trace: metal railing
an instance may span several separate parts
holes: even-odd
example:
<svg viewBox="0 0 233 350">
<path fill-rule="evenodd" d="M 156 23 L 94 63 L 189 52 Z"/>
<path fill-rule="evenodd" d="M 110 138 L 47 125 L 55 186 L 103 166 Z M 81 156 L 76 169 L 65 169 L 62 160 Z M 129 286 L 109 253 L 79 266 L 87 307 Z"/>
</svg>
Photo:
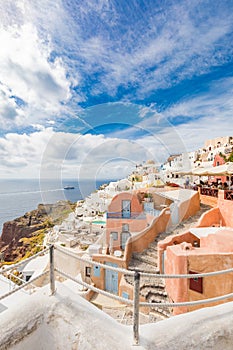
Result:
<svg viewBox="0 0 233 350">
<path fill-rule="evenodd" d="M 12 276 L 16 279 L 21 283 L 20 285 L 14 284 L 12 282 L 12 290 L 2 295 L 0 295 L 0 300 L 2 300 L 7 297 L 24 288 L 30 285 L 34 287 L 33 282 L 37 281 L 39 278 L 48 274 L 49 274 L 49 271 L 47 270 L 38 275 L 34 278 L 32 278 L 28 281 L 25 281 L 17 276 L 14 276 L 14 274 L 12 274 L 12 270 L 15 270 L 22 265 L 24 265 L 39 256 L 43 255 L 48 252 L 51 248 L 47 248 L 42 251 L 34 255 L 15 264 L 10 265 L 7 267 L 3 266 L 5 267 L 0 269 L 0 275 L 8 275 L 12 277 Z"/>
<path fill-rule="evenodd" d="M 140 220 L 141 219 L 145 219 L 146 217 L 145 213 L 143 212 L 131 212 L 127 215 L 121 211 L 119 212 L 107 212 L 107 219 L 111 218 L 112 219 L 136 219 Z"/>
<path fill-rule="evenodd" d="M 55 249 L 67 255 L 75 258 L 80 261 L 85 262 L 94 266 L 98 266 L 108 270 L 119 272 L 125 275 L 133 276 L 134 280 L 133 287 L 133 300 L 127 299 L 116 295 L 93 286 L 93 285 L 77 279 L 58 268 L 54 268 L 55 271 L 60 274 L 64 277 L 68 278 L 81 285 L 93 291 L 111 298 L 126 304 L 133 306 L 133 344 L 138 346 L 139 342 L 139 313 L 140 307 L 147 307 L 151 308 L 159 306 L 160 307 L 173 307 L 190 306 L 201 305 L 215 302 L 222 301 L 229 298 L 233 298 L 233 292 L 222 296 L 200 300 L 195 301 L 181 302 L 176 303 L 172 302 L 171 303 L 151 302 L 140 302 L 140 281 L 141 277 L 166 278 L 164 279 L 172 278 L 170 279 L 179 278 L 187 278 L 185 279 L 213 276 L 224 274 L 231 273 L 233 272 L 233 268 L 217 271 L 198 274 L 175 274 L 171 275 L 146 273 L 135 271 L 114 267 L 100 263 L 90 260 L 84 259 L 67 250 L 58 246 L 55 246 Z M 54 281 L 52 281 L 51 291 L 53 289 Z"/>
<path fill-rule="evenodd" d="M 231 190 L 225 190 L 224 193 L 224 199 L 232 201 L 233 199 L 233 191 Z"/>
<path fill-rule="evenodd" d="M 218 195 L 218 189 L 214 188 L 205 187 L 201 187 L 200 194 L 201 192 L 201 195 L 211 196 L 212 197 L 216 197 L 217 199 Z"/>
<path fill-rule="evenodd" d="M 1 300 L 22 289 L 31 284 L 42 276 L 49 274 L 50 278 L 50 287 L 51 295 L 54 295 L 56 291 L 55 280 L 55 272 L 66 278 L 67 278 L 83 286 L 88 289 L 100 294 L 104 295 L 110 298 L 121 302 L 127 305 L 131 305 L 133 308 L 133 345 L 139 345 L 139 315 L 140 307 L 146 307 L 151 308 L 159 306 L 160 308 L 167 307 L 173 307 L 201 305 L 226 300 L 224 299 L 233 298 L 233 293 L 228 294 L 212 298 L 200 300 L 175 303 L 173 302 L 140 302 L 140 281 L 141 277 L 147 277 L 160 279 L 162 278 L 166 279 L 183 278 L 187 279 L 212 276 L 216 276 L 222 274 L 233 273 L 233 268 L 224 270 L 198 274 L 185 274 L 181 275 L 177 274 L 171 275 L 146 273 L 119 268 L 107 265 L 83 258 L 65 249 L 58 246 L 51 245 L 51 246 L 31 257 L 22 261 L 21 262 L 0 270 L 0 275 L 12 270 L 49 251 L 49 269 L 32 279 L 23 283 L 7 293 L 1 296 L 0 299 Z M 88 263 L 89 265 L 98 266 L 103 268 L 121 273 L 125 275 L 132 276 L 134 280 L 133 285 L 133 299 L 127 299 L 98 288 L 74 277 L 55 266 L 55 257 L 56 255 L 54 249 L 66 255 L 74 258 L 84 263 Z"/>
</svg>

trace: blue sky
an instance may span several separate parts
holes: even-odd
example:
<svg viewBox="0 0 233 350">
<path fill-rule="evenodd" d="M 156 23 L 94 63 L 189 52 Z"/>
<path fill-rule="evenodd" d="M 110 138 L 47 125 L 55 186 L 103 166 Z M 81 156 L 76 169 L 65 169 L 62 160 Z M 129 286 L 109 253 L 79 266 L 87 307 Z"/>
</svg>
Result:
<svg viewBox="0 0 233 350">
<path fill-rule="evenodd" d="M 153 159 L 160 165 L 170 154 L 191 151 L 203 146 L 205 140 L 213 137 L 232 135 L 233 99 L 233 1 L 175 0 L 118 1 L 98 0 L 77 1 L 21 0 L 0 0 L 0 150 L 0 177 L 95 177 L 115 178 L 127 175 L 136 163 L 148 159 Z"/>
</svg>

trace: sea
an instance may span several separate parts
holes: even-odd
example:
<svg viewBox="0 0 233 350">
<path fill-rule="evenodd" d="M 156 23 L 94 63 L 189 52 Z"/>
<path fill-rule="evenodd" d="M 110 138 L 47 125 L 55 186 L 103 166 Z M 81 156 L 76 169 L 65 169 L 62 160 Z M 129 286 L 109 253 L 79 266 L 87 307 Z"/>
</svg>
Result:
<svg viewBox="0 0 233 350">
<path fill-rule="evenodd" d="M 98 190 L 101 185 L 115 180 L 92 180 L 94 179 L 89 180 L 63 179 L 62 180 L 52 179 L 41 180 L 35 179 L 0 179 L 0 236 L 2 232 L 3 223 L 14 219 L 23 215 L 27 212 L 36 209 L 39 203 L 48 204 L 53 204 L 60 200 L 68 200 L 72 202 L 77 202 L 78 200 L 85 199 L 88 195 L 97 190 Z M 64 189 L 65 186 L 71 186 L 75 189 Z"/>
</svg>

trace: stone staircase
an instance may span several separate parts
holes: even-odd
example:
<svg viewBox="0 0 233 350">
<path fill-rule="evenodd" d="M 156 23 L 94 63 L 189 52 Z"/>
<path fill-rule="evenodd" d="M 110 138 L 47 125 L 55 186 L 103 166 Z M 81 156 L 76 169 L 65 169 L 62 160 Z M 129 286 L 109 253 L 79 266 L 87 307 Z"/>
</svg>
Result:
<svg viewBox="0 0 233 350">
<path fill-rule="evenodd" d="M 150 244 L 148 248 L 141 253 L 133 253 L 128 269 L 151 273 L 158 274 L 159 272 L 157 265 L 157 245 L 158 241 L 164 239 L 169 233 L 163 232 L 157 237 L 155 241 Z M 146 302 L 153 303 L 153 302 L 160 303 L 164 303 L 169 302 L 167 294 L 165 290 L 165 282 L 162 278 L 156 277 L 147 277 L 141 276 L 140 285 L 140 295 L 145 298 Z M 155 322 L 171 316 L 171 310 L 167 307 L 159 307 L 155 306 L 149 308 L 149 314 L 151 322 Z M 127 275 L 126 279 L 128 283 L 133 284 L 133 278 L 128 276 Z"/>
<path fill-rule="evenodd" d="M 148 248 L 146 249 L 141 253 L 133 253 L 132 256 L 131 260 L 129 264 L 128 269 L 133 270 L 137 269 L 138 271 L 154 273 L 159 273 L 159 271 L 157 265 L 157 257 L 158 259 L 157 250 L 157 245 L 160 240 L 162 240 L 172 233 L 170 231 L 168 232 L 163 232 L 159 234 L 153 242 L 149 244 Z"/>
<path fill-rule="evenodd" d="M 140 295 L 145 298 L 145 301 L 151 303 L 155 302 L 158 303 L 165 303 L 169 301 L 167 294 L 165 290 L 165 283 L 163 279 L 159 277 L 151 277 L 141 276 L 140 283 Z M 172 310 L 167 307 L 163 307 L 155 306 L 149 308 L 149 317 L 152 323 L 169 317 L 172 315 Z M 133 276 L 125 276 L 126 283 L 133 285 Z M 154 266 L 151 271 L 147 268 L 146 272 L 155 273 Z M 141 264 L 145 264 L 144 262 Z"/>
<path fill-rule="evenodd" d="M 135 270 L 148 273 L 159 274 L 157 263 L 157 246 L 158 242 L 164 239 L 172 234 L 177 234 L 189 229 L 191 226 L 194 227 L 202 214 L 206 211 L 210 209 L 210 207 L 205 205 L 201 205 L 201 209 L 193 216 L 182 222 L 176 227 L 170 227 L 168 231 L 160 233 L 152 243 L 141 253 L 133 253 L 131 260 L 128 267 L 129 270 Z M 169 301 L 165 288 L 165 280 L 158 277 L 146 277 L 142 276 L 140 282 L 140 295 L 144 297 L 147 302 L 165 303 Z M 172 309 L 167 307 L 154 307 L 150 309 L 150 317 L 153 322 L 166 318 L 170 317 L 172 314 Z M 133 278 L 129 276 L 125 276 L 126 281 L 131 284 L 133 284 Z"/>
<path fill-rule="evenodd" d="M 140 295 L 141 295 L 146 298 L 146 302 L 153 303 L 153 302 L 160 303 L 168 303 L 169 301 L 167 294 L 165 290 L 165 285 L 163 280 L 157 280 L 159 279 L 152 281 L 149 282 L 143 281 L 140 290 Z M 168 307 L 163 307 L 156 306 L 150 308 L 149 314 L 155 318 L 155 320 L 159 320 L 170 317 L 172 314 L 172 309 Z"/>
<path fill-rule="evenodd" d="M 142 252 L 144 253 L 133 253 L 129 268 L 131 268 L 131 265 L 134 264 L 139 269 L 143 267 L 143 272 L 145 269 L 145 267 L 147 267 L 147 270 L 155 273 L 157 269 L 157 241 L 151 243 L 147 249 Z M 141 266 L 142 264 L 139 263 L 145 263 L 146 266 Z"/>
</svg>

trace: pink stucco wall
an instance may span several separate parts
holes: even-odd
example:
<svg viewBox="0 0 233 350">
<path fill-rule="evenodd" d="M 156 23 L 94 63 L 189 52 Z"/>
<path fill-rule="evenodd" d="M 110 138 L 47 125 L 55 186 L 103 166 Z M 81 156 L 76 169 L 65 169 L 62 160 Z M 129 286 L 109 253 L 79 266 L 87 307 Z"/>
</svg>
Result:
<svg viewBox="0 0 233 350">
<path fill-rule="evenodd" d="M 218 193 L 218 198 L 216 198 L 217 202 L 217 207 L 214 208 L 203 214 L 199 221 L 197 226 L 199 227 L 216 226 L 224 226 L 233 227 L 233 201 L 224 199 L 224 190 L 219 190 Z"/>
<path fill-rule="evenodd" d="M 202 237 L 198 240 L 200 247 L 194 247 L 194 240 L 198 239 L 189 232 L 184 232 L 178 235 L 173 235 L 158 243 L 159 262 L 160 270 L 162 267 L 162 256 L 166 250 L 166 257 L 164 263 L 166 274 L 184 274 L 190 271 L 201 273 L 232 268 L 233 260 L 233 201 L 224 199 L 224 191 L 219 189 L 218 203 L 218 207 L 213 208 L 202 215 L 196 227 L 206 227 L 219 226 L 220 230 L 217 233 Z M 233 289 L 233 274 L 229 273 L 213 277 L 203 278 L 203 294 L 189 288 L 189 279 L 166 279 L 166 289 L 170 299 L 174 302 L 187 301 L 206 299 L 226 294 L 231 293 Z M 175 307 L 172 313 L 177 314 L 208 306 L 212 306 L 217 303 L 210 303 L 212 304 L 187 307 Z M 230 301 L 227 298 L 224 302 Z M 187 243 L 189 246 L 187 249 Z"/>
<path fill-rule="evenodd" d="M 225 226 L 225 224 L 224 217 L 222 216 L 220 211 L 218 207 L 214 208 L 213 208 L 206 212 L 202 215 L 197 224 L 196 227 L 201 227 L 218 226 Z"/>
<path fill-rule="evenodd" d="M 218 154 L 216 154 L 214 159 L 213 164 L 214 167 L 217 166 L 225 164 L 225 160 Z M 215 182 L 219 180 L 223 183 L 226 182 L 226 176 L 213 176 L 211 182 L 213 181 Z"/>
<path fill-rule="evenodd" d="M 121 210 L 121 206 L 122 200 L 130 200 L 131 202 L 131 211 L 134 212 L 141 212 L 143 211 L 143 207 L 141 202 L 140 204 L 138 197 L 134 194 L 127 192 L 121 192 L 121 193 L 115 196 L 112 200 L 108 208 L 108 212 L 118 212 Z"/>
<path fill-rule="evenodd" d="M 223 190 L 219 190 L 218 199 L 218 207 L 222 216 L 224 220 L 224 224 L 223 225 L 231 227 L 233 227 L 233 201 L 231 200 L 225 200 L 224 197 L 224 192 Z"/>
<path fill-rule="evenodd" d="M 161 273 L 162 271 L 162 265 L 163 257 L 163 253 L 168 247 L 181 244 L 182 242 L 186 242 L 192 244 L 190 245 L 194 246 L 194 242 L 200 243 L 200 240 L 194 235 L 188 231 L 186 232 L 174 235 L 169 236 L 163 240 L 159 242 L 158 243 L 158 266 Z"/>
<path fill-rule="evenodd" d="M 164 209 L 161 213 L 159 217 L 155 218 L 151 225 L 143 231 L 134 236 L 131 237 L 128 242 L 125 252 L 125 258 L 129 263 L 130 257 L 131 259 L 132 252 L 141 252 L 147 248 L 148 248 L 149 244 L 153 242 L 158 235 L 162 232 L 166 231 L 167 228 L 170 222 L 170 210 L 168 209 Z"/>
<path fill-rule="evenodd" d="M 180 245 L 176 246 L 171 246 L 167 248 L 166 252 L 165 265 L 165 274 L 187 274 L 188 272 L 187 255 L 180 251 Z M 168 295 L 171 302 L 182 302 L 187 301 L 188 297 L 188 279 L 166 279 L 165 282 Z M 178 314 L 183 312 L 187 312 L 187 307 L 182 307 L 181 312 L 180 309 L 174 308 L 173 314 Z"/>
<path fill-rule="evenodd" d="M 123 224 L 128 224 L 129 228 L 129 232 L 132 233 L 139 232 L 143 230 L 147 227 L 147 218 L 145 214 L 144 216 L 143 206 L 139 199 L 137 195 L 127 192 L 122 192 L 114 197 L 111 202 L 108 208 L 108 212 L 110 216 L 107 220 L 106 227 L 106 245 L 109 246 L 110 244 L 110 236 L 111 232 L 118 232 L 118 239 L 114 241 L 114 250 L 118 250 L 121 249 L 121 240 L 122 228 Z M 122 206 L 122 200 L 131 200 L 131 210 L 132 218 L 122 218 L 121 214 Z"/>
<path fill-rule="evenodd" d="M 124 254 L 121 258 L 118 258 L 113 255 L 105 255 L 103 254 L 93 255 L 92 259 L 97 262 L 103 263 L 110 262 L 116 264 L 120 267 L 127 269 L 130 260 L 133 252 L 138 252 L 143 250 L 148 247 L 149 243 L 153 241 L 159 233 L 164 231 L 169 223 L 170 217 L 170 213 L 168 209 L 164 209 L 159 217 L 155 219 L 148 228 L 136 235 L 135 240 L 133 237 L 128 240 Z M 100 276 L 96 277 L 92 275 L 91 280 L 98 288 L 105 289 L 105 269 L 101 268 Z M 129 284 L 127 288 L 127 286 L 122 278 L 124 278 L 120 272 L 118 276 L 119 296 L 124 291 L 128 292 L 131 297 L 132 294 L 132 288 Z"/>
<path fill-rule="evenodd" d="M 206 237 L 201 237 L 200 241 L 201 247 L 206 249 L 207 251 L 218 252 L 233 252 L 233 228 L 231 232 L 227 229 L 224 228 L 216 234 L 211 234 Z"/>
<path fill-rule="evenodd" d="M 185 274 L 191 272 L 202 273 L 228 269 L 232 267 L 233 259 L 233 252 L 222 252 L 221 247 L 220 250 L 211 251 L 210 247 L 192 248 L 190 250 L 182 249 L 182 245 L 172 246 L 167 248 L 167 256 L 165 262 L 165 270 L 166 274 Z M 231 273 L 210 277 L 203 277 L 203 292 L 200 293 L 189 288 L 189 279 L 166 279 L 166 290 L 169 296 L 169 299 L 174 302 L 183 302 L 188 301 L 201 300 L 232 293 L 233 283 L 233 274 Z M 174 315 L 190 311 L 208 306 L 212 306 L 217 304 L 220 302 L 210 303 L 211 304 L 181 307 L 174 307 L 173 312 Z M 225 240 L 226 244 L 224 249 L 227 250 L 227 240 Z M 227 298 L 224 302 L 230 301 Z M 211 235 L 212 240 L 215 238 Z M 215 246 L 217 249 L 217 244 Z"/>
</svg>

